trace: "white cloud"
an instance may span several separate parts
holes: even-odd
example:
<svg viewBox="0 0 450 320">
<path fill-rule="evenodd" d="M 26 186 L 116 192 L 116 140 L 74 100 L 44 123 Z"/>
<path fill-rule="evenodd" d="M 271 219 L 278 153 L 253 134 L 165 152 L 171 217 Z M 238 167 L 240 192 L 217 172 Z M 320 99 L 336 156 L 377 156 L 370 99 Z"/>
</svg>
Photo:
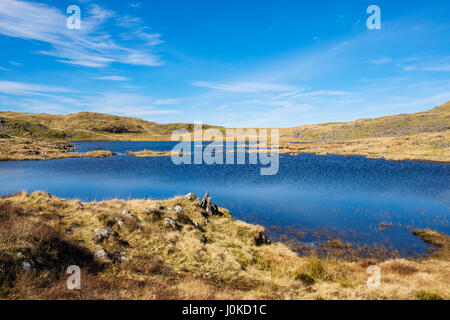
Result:
<svg viewBox="0 0 450 320">
<path fill-rule="evenodd" d="M 341 91 L 331 91 L 319 90 L 321 91 L 316 91 L 298 94 L 291 97 L 294 98 L 311 96 L 345 96 L 350 94 L 349 92 Z"/>
<path fill-rule="evenodd" d="M 284 85 L 266 83 L 254 82 L 236 82 L 227 84 L 204 81 L 194 81 L 192 84 L 195 86 L 202 87 L 224 91 L 231 92 L 244 92 L 248 93 L 265 92 L 279 92 L 296 90 L 296 87 Z"/>
<path fill-rule="evenodd" d="M 99 77 L 93 77 L 92 79 L 100 80 L 113 81 L 129 81 L 130 79 L 126 77 L 120 76 L 101 76 Z"/>
<path fill-rule="evenodd" d="M 32 84 L 19 82 L 7 81 L 0 81 L 0 91 L 1 93 L 17 95 L 43 95 L 49 93 L 54 93 L 71 92 L 68 89 L 51 86 L 36 84 Z"/>
<path fill-rule="evenodd" d="M 425 66 L 410 66 L 404 67 L 404 70 L 407 71 L 429 71 L 446 72 L 450 72 L 450 64 L 437 64 L 439 65 Z"/>
<path fill-rule="evenodd" d="M 148 49 L 131 49 L 114 41 L 113 36 L 106 32 L 106 22 L 116 17 L 115 12 L 103 8 L 96 4 L 87 5 L 87 9 L 82 9 L 82 22 L 80 30 L 71 30 L 66 28 L 66 15 L 60 10 L 45 4 L 15 0 L 1 0 L 0 5 L 0 34 L 12 37 L 43 42 L 48 44 L 52 47 L 47 50 L 42 50 L 38 53 L 56 57 L 59 62 L 80 65 L 88 67 L 104 67 L 114 62 L 119 63 L 149 66 L 157 66 L 162 64 L 158 56 Z M 153 44 L 158 43 L 154 40 Z"/>
</svg>

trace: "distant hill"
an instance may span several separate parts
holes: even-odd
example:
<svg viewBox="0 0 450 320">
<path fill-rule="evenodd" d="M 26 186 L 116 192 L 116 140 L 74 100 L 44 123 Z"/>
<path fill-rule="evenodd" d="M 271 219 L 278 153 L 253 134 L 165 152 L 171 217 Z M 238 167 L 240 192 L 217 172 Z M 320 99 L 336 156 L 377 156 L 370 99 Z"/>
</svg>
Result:
<svg viewBox="0 0 450 320">
<path fill-rule="evenodd" d="M 168 124 L 161 124 L 154 122 L 147 121 L 137 118 L 116 116 L 104 114 L 87 112 L 65 115 L 35 114 L 30 113 L 0 112 L 0 134 L 14 136 L 37 138 L 81 140 L 165 140 L 169 139 L 173 131 L 177 129 L 185 129 L 192 133 L 194 126 L 193 124 L 182 124 L 178 123 Z M 206 125 L 202 128 L 216 128 L 222 131 L 226 128 Z"/>
<path fill-rule="evenodd" d="M 185 129 L 192 132 L 195 125 L 178 123 L 162 124 L 131 117 L 125 117 L 96 113 L 87 112 L 65 115 L 35 114 L 30 113 L 0 112 L 0 135 L 36 138 L 63 139 L 76 141 L 87 140 L 170 140 L 171 133 L 177 129 Z M 379 137 L 395 137 L 422 133 L 450 131 L 450 101 L 431 110 L 412 114 L 404 114 L 371 119 L 363 119 L 351 122 L 310 125 L 281 129 L 280 132 L 282 140 L 313 142 L 330 142 Z M 225 133 L 225 127 L 203 125 L 203 129 L 216 128 Z"/>
<path fill-rule="evenodd" d="M 281 129 L 280 133 L 282 139 L 310 142 L 333 142 L 367 138 L 384 137 L 396 137 L 422 133 L 435 132 L 442 132 L 450 130 L 450 101 L 444 104 L 428 111 L 411 114 L 403 114 L 370 119 L 363 119 L 350 122 L 340 123 L 330 123 L 315 125 L 308 125 L 291 128 Z"/>
</svg>

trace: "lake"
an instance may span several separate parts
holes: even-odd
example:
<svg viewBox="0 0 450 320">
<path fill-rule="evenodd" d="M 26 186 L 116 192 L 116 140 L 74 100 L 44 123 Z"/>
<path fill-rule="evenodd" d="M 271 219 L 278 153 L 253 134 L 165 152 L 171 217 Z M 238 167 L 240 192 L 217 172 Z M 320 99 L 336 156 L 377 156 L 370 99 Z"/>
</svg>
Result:
<svg viewBox="0 0 450 320">
<path fill-rule="evenodd" d="M 0 162 L 0 194 L 5 195 L 24 190 L 28 191 L 43 190 L 64 198 L 76 198 L 86 201 L 119 198 L 125 199 L 142 198 L 164 199 L 193 192 L 200 198 L 209 190 L 214 202 L 230 210 L 235 218 L 265 226 L 273 236 L 285 233 L 291 237 L 300 237 L 300 241 L 313 244 L 334 237 L 355 243 L 371 245 L 389 245 L 405 254 L 424 252 L 429 247 L 410 233 L 413 228 L 429 228 L 449 234 L 450 176 L 450 164 L 413 161 L 396 162 L 352 156 L 320 156 L 309 154 L 301 154 L 297 156 L 281 155 L 278 174 L 271 176 L 260 176 L 260 165 L 174 165 L 169 157 L 140 158 L 124 154 L 124 152 L 141 150 L 170 151 L 176 142 L 82 142 L 76 144 L 81 153 L 101 148 L 117 153 L 114 157 L 97 159 L 93 158 L 60 159 L 45 161 L 16 161 Z M 392 227 L 380 228 L 381 222 L 392 223 Z"/>
</svg>

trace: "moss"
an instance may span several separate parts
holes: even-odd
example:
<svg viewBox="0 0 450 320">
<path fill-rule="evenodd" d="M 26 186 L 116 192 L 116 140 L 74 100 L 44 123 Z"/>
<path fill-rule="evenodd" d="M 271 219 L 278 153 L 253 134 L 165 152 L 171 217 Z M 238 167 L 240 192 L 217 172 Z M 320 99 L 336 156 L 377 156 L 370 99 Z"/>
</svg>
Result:
<svg viewBox="0 0 450 320">
<path fill-rule="evenodd" d="M 417 294 L 416 295 L 417 299 L 422 300 L 444 300 L 440 295 L 432 292 L 423 291 L 419 291 L 415 293 Z"/>
<path fill-rule="evenodd" d="M 313 285 L 315 282 L 314 278 L 304 273 L 301 273 L 295 277 L 295 279 L 301 281 L 304 285 L 309 286 Z"/>
</svg>

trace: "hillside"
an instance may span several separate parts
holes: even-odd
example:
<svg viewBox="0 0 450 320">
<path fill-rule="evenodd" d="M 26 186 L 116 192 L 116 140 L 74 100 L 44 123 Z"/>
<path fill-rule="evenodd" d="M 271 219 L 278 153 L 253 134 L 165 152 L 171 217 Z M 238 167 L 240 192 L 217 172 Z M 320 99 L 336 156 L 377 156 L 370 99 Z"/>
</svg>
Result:
<svg viewBox="0 0 450 320">
<path fill-rule="evenodd" d="M 62 139 L 75 141 L 96 140 L 170 140 L 170 136 L 175 129 L 185 129 L 191 132 L 193 131 L 193 124 L 181 124 L 177 123 L 169 124 L 160 124 L 130 117 L 123 117 L 98 113 L 82 112 L 74 114 L 62 115 L 39 114 L 8 112 L 0 112 L 0 134 L 11 136 L 31 138 L 56 139 Z M 221 130 L 225 128 L 204 125 L 203 128 L 217 128 Z"/>
<path fill-rule="evenodd" d="M 364 119 L 343 123 L 331 123 L 301 126 L 292 128 L 281 129 L 280 135 L 283 140 L 310 142 L 334 142 L 368 138 L 391 137 L 405 136 L 423 133 L 436 132 L 442 132 L 450 130 L 450 101 L 444 104 L 428 111 L 411 114 L 403 114 L 370 119 Z"/>
<path fill-rule="evenodd" d="M 185 129 L 192 132 L 194 124 L 183 124 L 179 123 L 161 124 L 136 118 L 86 112 L 64 115 L 39 114 L 8 112 L 0 112 L 0 134 L 12 136 L 19 136 L 29 138 L 36 138 L 63 139 L 76 141 L 87 140 L 170 140 L 171 133 L 177 129 Z M 450 101 L 431 110 L 412 114 L 405 114 L 369 119 L 363 119 L 351 122 L 310 125 L 280 129 L 281 139 L 284 141 L 327 142 L 345 141 L 357 139 L 385 137 L 394 137 L 433 132 L 444 132 L 450 129 Z M 216 128 L 224 132 L 225 128 L 214 126 L 204 125 L 203 129 Z"/>
</svg>

